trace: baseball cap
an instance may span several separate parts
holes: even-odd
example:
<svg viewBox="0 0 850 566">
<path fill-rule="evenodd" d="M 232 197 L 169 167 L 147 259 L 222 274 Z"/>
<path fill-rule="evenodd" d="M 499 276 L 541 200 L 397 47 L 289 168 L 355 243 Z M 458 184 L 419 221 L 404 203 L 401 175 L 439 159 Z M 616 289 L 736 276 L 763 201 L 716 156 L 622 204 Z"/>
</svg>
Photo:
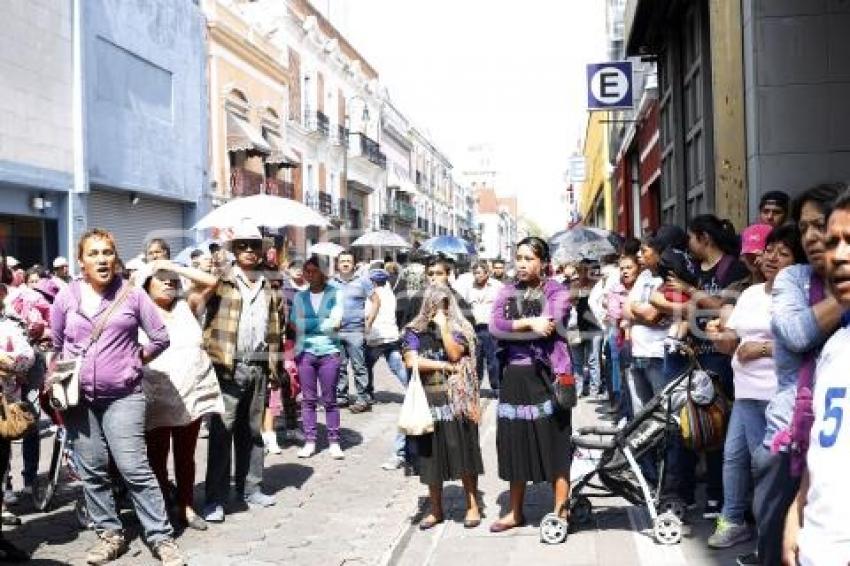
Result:
<svg viewBox="0 0 850 566">
<path fill-rule="evenodd" d="M 687 235 L 681 227 L 675 225 L 665 224 L 659 227 L 654 233 L 645 239 L 646 244 L 660 253 L 670 247 L 685 251 L 687 247 Z"/>
<path fill-rule="evenodd" d="M 58 256 L 58 257 L 54 259 L 53 264 L 52 263 L 53 268 L 65 267 L 69 265 L 68 261 L 65 257 L 61 256 Z"/>
<path fill-rule="evenodd" d="M 741 242 L 742 246 L 741 250 L 741 254 L 761 253 L 764 251 L 767 238 L 773 228 L 771 225 L 758 223 L 751 225 L 744 229 L 741 234 Z"/>
<path fill-rule="evenodd" d="M 790 200 L 789 195 L 782 191 L 770 191 L 761 196 L 759 207 L 760 208 L 769 203 L 778 206 L 784 210 L 788 211 Z"/>
<path fill-rule="evenodd" d="M 373 269 L 369 271 L 369 278 L 373 281 L 377 283 L 383 283 L 389 280 L 389 273 L 384 269 Z"/>
</svg>

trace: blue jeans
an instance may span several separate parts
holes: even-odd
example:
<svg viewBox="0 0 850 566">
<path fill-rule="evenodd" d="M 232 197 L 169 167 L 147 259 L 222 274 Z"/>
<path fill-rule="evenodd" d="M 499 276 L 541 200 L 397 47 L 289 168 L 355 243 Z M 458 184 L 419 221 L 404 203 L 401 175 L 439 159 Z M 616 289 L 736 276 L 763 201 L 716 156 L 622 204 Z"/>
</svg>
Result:
<svg viewBox="0 0 850 566">
<path fill-rule="evenodd" d="M 758 538 L 757 551 L 762 564 L 767 565 L 781 564 L 781 560 L 784 528 L 786 515 L 800 485 L 800 478 L 793 478 L 790 473 L 790 460 L 788 454 L 783 452 L 774 454 L 761 443 L 752 454 L 755 487 L 753 507 L 758 529 Z"/>
<path fill-rule="evenodd" d="M 499 389 L 501 368 L 497 355 L 496 346 L 496 342 L 486 326 L 476 326 L 476 336 L 477 340 L 476 351 L 476 365 L 479 383 L 483 381 L 484 373 L 486 367 L 490 388 L 497 393 Z"/>
<path fill-rule="evenodd" d="M 168 519 L 161 489 L 149 463 L 145 438 L 145 423 L 146 401 L 143 393 L 137 392 L 103 405 L 92 405 L 86 401 L 66 413 L 66 422 L 83 485 L 83 490 L 90 517 L 98 533 L 106 530 L 120 531 L 122 527 L 113 496 L 112 483 L 109 472 L 109 460 L 111 456 L 127 488 L 148 543 L 153 546 L 172 537 L 173 531 Z"/>
<path fill-rule="evenodd" d="M 585 391 L 588 387 L 591 391 L 598 392 L 601 387 L 601 380 L 600 359 L 602 343 L 602 336 L 598 334 L 583 336 L 581 343 L 570 347 L 573 370 L 576 376 L 576 381 L 580 392 Z"/>
<path fill-rule="evenodd" d="M 722 514 L 728 521 L 737 524 L 743 524 L 752 482 L 753 454 L 764 438 L 766 426 L 765 411 L 768 401 L 745 399 L 739 399 L 734 402 L 728 427 L 724 449 L 723 474 L 724 500 Z"/>
<path fill-rule="evenodd" d="M 368 393 L 371 397 L 373 393 L 374 373 L 374 367 L 382 355 L 386 360 L 389 367 L 402 386 L 406 389 L 409 377 L 405 366 L 403 360 L 399 342 L 395 341 L 390 343 L 368 346 L 366 350 L 366 356 L 369 379 L 369 384 Z M 406 456 L 406 435 L 397 432 L 394 442 L 393 454 L 403 458 Z"/>
<path fill-rule="evenodd" d="M 608 358 L 606 384 L 612 394 L 620 393 L 621 389 L 620 362 L 619 349 L 617 345 L 617 338 L 618 332 L 616 328 L 612 328 L 608 330 L 605 342 L 605 346 Z"/>
<path fill-rule="evenodd" d="M 633 357 L 629 373 L 629 392 L 631 396 L 631 403 L 634 415 L 638 413 L 643 407 L 664 385 L 664 360 L 660 358 Z"/>
<path fill-rule="evenodd" d="M 362 331 L 345 331 L 338 334 L 341 345 L 341 359 L 337 389 L 337 401 L 344 404 L 349 404 L 348 364 L 350 360 L 353 373 L 356 392 L 355 403 L 366 403 L 372 400 L 369 394 L 369 377 L 366 364 L 366 348 L 364 335 Z"/>
</svg>

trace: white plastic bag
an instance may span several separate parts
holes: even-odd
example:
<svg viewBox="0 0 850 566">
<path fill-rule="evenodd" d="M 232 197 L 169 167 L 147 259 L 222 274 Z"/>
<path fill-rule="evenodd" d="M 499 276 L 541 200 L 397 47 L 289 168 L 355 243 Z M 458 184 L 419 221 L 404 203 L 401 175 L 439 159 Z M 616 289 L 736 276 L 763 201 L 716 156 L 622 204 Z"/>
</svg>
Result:
<svg viewBox="0 0 850 566">
<path fill-rule="evenodd" d="M 414 363 L 411 379 L 408 384 L 403 404 L 399 415 L 398 428 L 401 433 L 410 436 L 418 436 L 434 432 L 434 423 L 423 385 L 420 378 L 417 359 Z"/>
</svg>

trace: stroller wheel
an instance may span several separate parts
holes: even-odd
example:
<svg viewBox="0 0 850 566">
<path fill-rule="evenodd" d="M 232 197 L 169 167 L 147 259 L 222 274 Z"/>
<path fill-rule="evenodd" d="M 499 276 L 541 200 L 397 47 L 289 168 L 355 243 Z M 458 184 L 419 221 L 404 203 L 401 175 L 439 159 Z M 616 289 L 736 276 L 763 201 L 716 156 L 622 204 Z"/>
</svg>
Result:
<svg viewBox="0 0 850 566">
<path fill-rule="evenodd" d="M 683 500 L 677 497 L 668 498 L 662 499 L 657 509 L 659 514 L 671 513 L 680 519 L 680 521 L 684 522 L 687 510 L 687 506 Z"/>
<path fill-rule="evenodd" d="M 541 520 L 540 527 L 540 534 L 541 542 L 548 544 L 558 544 L 562 543 L 566 540 L 568 531 L 568 524 L 566 520 L 553 513 L 549 513 Z"/>
<path fill-rule="evenodd" d="M 654 523 L 654 536 L 657 543 L 665 545 L 677 544 L 681 542 L 683 534 L 682 523 L 677 516 L 670 512 L 666 512 L 658 516 Z"/>
<path fill-rule="evenodd" d="M 592 521 L 592 504 L 588 497 L 582 495 L 577 497 L 570 502 L 570 520 L 577 524 L 586 524 Z"/>
</svg>

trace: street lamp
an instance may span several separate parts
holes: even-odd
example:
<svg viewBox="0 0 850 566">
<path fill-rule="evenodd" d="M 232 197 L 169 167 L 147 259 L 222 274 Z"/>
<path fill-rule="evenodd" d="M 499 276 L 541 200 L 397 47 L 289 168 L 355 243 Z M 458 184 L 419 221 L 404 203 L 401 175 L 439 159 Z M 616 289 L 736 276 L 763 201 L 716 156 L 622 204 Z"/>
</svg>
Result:
<svg viewBox="0 0 850 566">
<path fill-rule="evenodd" d="M 346 135 L 350 137 L 346 141 L 350 142 L 351 128 L 351 121 L 348 109 L 352 101 L 357 100 L 361 101 L 363 108 L 361 116 L 361 124 L 368 124 L 370 120 L 370 116 L 367 102 L 365 98 L 359 94 L 355 94 L 345 97 L 345 104 L 346 114 L 344 118 L 346 125 Z M 343 173 L 346 184 L 346 192 L 347 194 L 348 174 L 348 151 L 349 143 L 344 144 L 344 152 Z M 364 135 L 361 130 L 361 135 Z"/>
</svg>

